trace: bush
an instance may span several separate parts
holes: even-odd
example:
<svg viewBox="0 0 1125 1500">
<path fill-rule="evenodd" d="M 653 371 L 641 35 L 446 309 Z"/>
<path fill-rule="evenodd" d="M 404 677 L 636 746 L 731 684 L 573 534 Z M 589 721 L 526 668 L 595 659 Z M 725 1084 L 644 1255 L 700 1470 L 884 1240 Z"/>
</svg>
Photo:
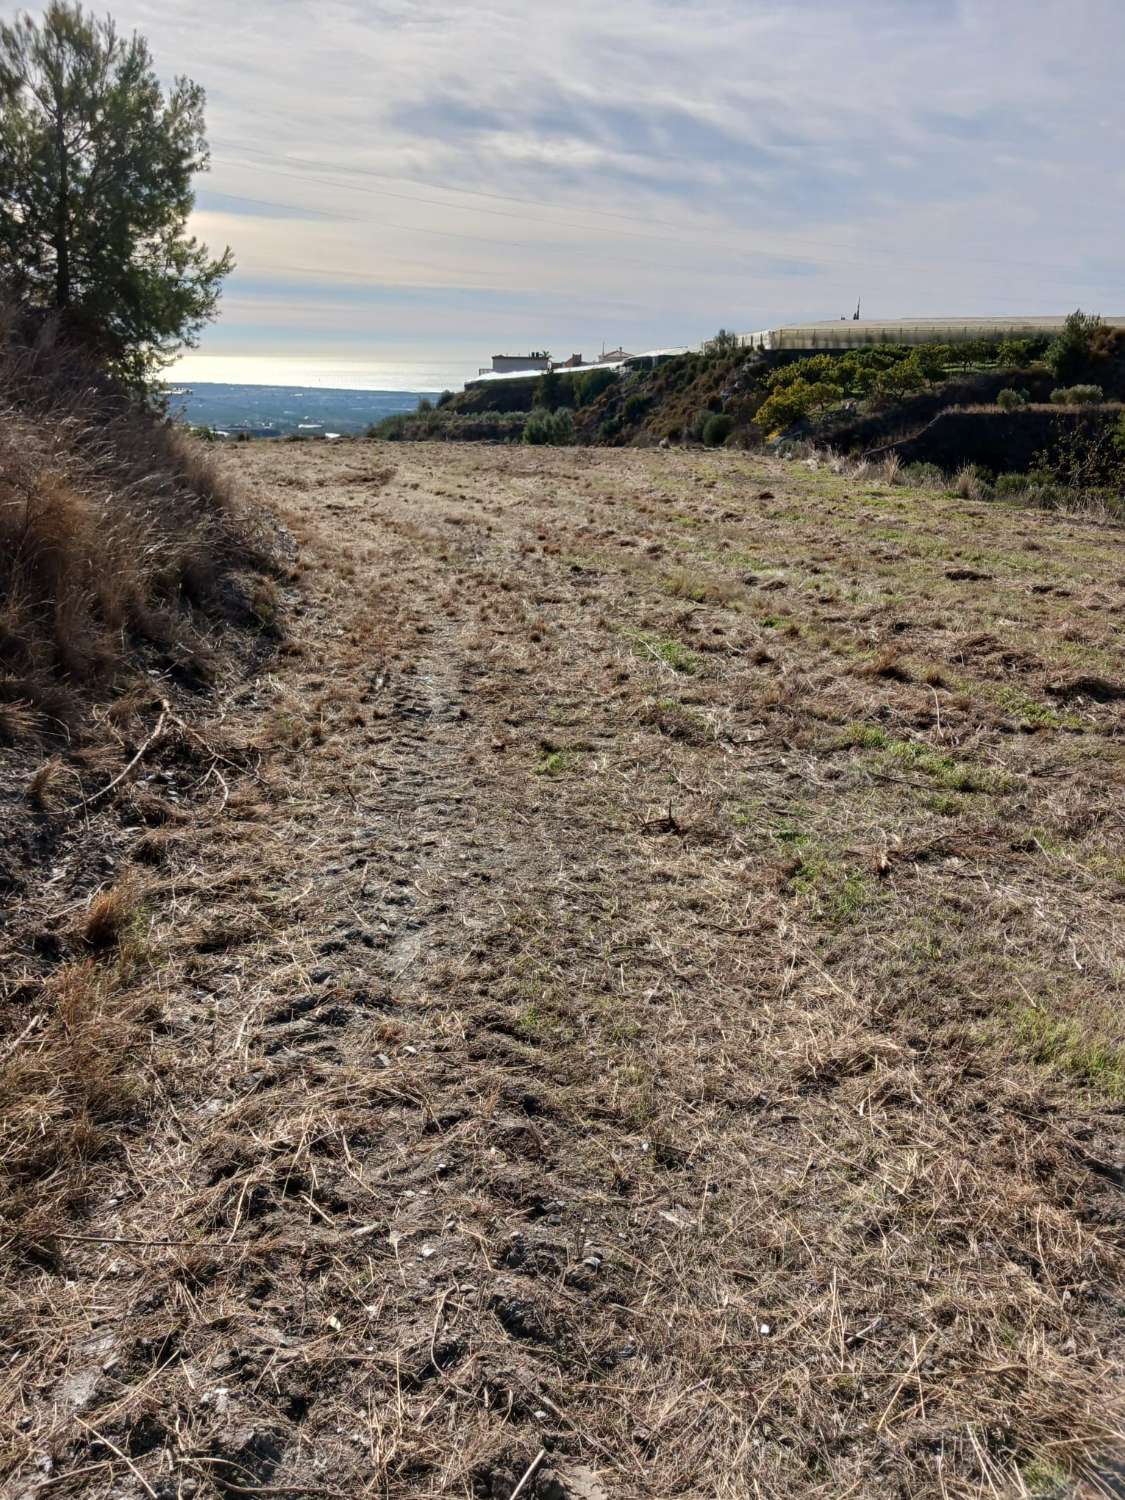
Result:
<svg viewBox="0 0 1125 1500">
<path fill-rule="evenodd" d="M 1030 482 L 1028 474 L 1015 472 L 1007 472 L 996 476 L 993 487 L 996 498 L 1013 498 L 1022 496 L 1027 492 Z"/>
<path fill-rule="evenodd" d="M 823 380 L 810 383 L 802 379 L 797 379 L 773 392 L 758 411 L 756 421 L 763 430 L 769 432 L 786 429 L 807 416 L 821 412 L 843 400 L 843 391 L 839 385 Z"/>
<path fill-rule="evenodd" d="M 1089 384 L 1081 384 L 1068 387 L 1059 387 L 1052 390 L 1050 397 L 1051 402 L 1058 405 L 1076 405 L 1099 404 L 1104 400 L 1104 392 L 1100 386 Z"/>
<path fill-rule="evenodd" d="M 1051 341 L 1044 337 L 1030 337 L 1026 338 L 1001 340 L 998 350 L 998 363 L 1005 368 L 1025 368 L 1043 356 Z"/>
<path fill-rule="evenodd" d="M 738 352 L 741 347 L 738 335 L 732 331 L 721 328 L 716 335 L 703 344 L 703 353 L 709 357 L 728 356 Z"/>
<path fill-rule="evenodd" d="M 1082 373 L 1090 364 L 1104 326 L 1100 317 L 1086 314 L 1079 309 L 1067 317 L 1063 330 L 1051 343 L 1046 351 L 1045 362 L 1055 378 L 1064 381 Z"/>
<path fill-rule="evenodd" d="M 574 443 L 575 433 L 573 415 L 567 407 L 560 407 L 551 412 L 538 407 L 528 418 L 523 430 L 522 442 L 532 445 L 568 445 Z"/>
<path fill-rule="evenodd" d="M 1028 396 L 1026 392 L 1009 387 L 999 391 L 995 399 L 995 403 L 1002 411 L 1012 411 L 1027 404 Z"/>
<path fill-rule="evenodd" d="M 944 487 L 948 482 L 944 471 L 936 464 L 928 462 L 914 462 L 903 467 L 899 475 L 900 481 L 910 486 L 922 488 Z"/>
<path fill-rule="evenodd" d="M 584 407 L 593 403 L 599 395 L 617 381 L 618 375 L 615 370 L 603 368 L 592 370 L 573 381 L 577 406 Z"/>
<path fill-rule="evenodd" d="M 733 419 L 728 415 L 717 413 L 709 416 L 702 430 L 702 440 L 705 447 L 719 447 L 727 440 L 734 428 Z"/>
<path fill-rule="evenodd" d="M 534 406 L 552 411 L 574 404 L 574 391 L 572 381 L 565 379 L 556 371 L 550 370 L 541 375 L 535 385 Z"/>
<path fill-rule="evenodd" d="M 627 424 L 636 422 L 643 417 L 651 405 L 651 398 L 637 393 L 627 398 L 622 407 L 622 420 Z"/>
<path fill-rule="evenodd" d="M 961 466 L 954 477 L 954 490 L 962 498 L 978 501 L 992 498 L 993 489 L 987 474 L 977 466 L 970 463 Z"/>
</svg>

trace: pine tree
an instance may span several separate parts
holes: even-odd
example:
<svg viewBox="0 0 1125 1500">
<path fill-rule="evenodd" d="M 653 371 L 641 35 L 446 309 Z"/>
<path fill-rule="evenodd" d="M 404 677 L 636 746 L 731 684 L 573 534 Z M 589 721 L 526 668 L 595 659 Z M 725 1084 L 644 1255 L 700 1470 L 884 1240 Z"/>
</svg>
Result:
<svg viewBox="0 0 1125 1500">
<path fill-rule="evenodd" d="M 130 383 L 142 385 L 181 347 L 194 343 L 202 326 L 214 315 L 222 280 L 234 264 L 229 248 L 216 258 L 185 230 L 193 206 L 192 177 L 208 167 L 203 89 L 186 78 L 177 78 L 165 97 L 143 37 L 120 38 L 112 21 L 92 18 L 78 5 L 52 0 L 40 22 L 25 14 L 0 26 L 0 291 L 19 307 L 56 310 L 63 324 Z"/>
</svg>

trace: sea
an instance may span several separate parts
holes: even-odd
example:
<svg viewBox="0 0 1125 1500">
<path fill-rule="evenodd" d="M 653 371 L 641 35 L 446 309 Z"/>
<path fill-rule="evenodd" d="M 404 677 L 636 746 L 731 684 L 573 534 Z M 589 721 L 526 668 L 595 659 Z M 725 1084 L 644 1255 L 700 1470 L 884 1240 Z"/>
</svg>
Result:
<svg viewBox="0 0 1125 1500">
<path fill-rule="evenodd" d="M 168 385 L 169 410 L 176 420 L 211 429 L 218 436 L 286 437 L 291 435 L 328 438 L 363 434 L 370 426 L 388 415 L 415 411 L 425 393 L 399 390 L 343 389 L 289 385 L 282 386 L 193 382 L 186 385 Z"/>
</svg>

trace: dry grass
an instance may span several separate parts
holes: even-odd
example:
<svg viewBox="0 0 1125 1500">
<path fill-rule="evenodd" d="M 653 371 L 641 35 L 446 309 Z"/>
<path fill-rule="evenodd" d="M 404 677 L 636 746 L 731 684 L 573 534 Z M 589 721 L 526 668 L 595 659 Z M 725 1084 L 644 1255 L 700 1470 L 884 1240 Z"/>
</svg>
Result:
<svg viewBox="0 0 1125 1500">
<path fill-rule="evenodd" d="M 128 879 L 101 891 L 91 900 L 83 916 L 80 926 L 82 940 L 93 950 L 103 950 L 120 945 L 123 937 L 137 921 L 140 914 L 139 898 L 134 883 Z"/>
<path fill-rule="evenodd" d="M 207 648 L 192 611 L 203 605 L 220 614 L 225 577 L 234 566 L 264 565 L 265 555 L 210 462 L 167 426 L 138 411 L 76 353 L 52 341 L 48 329 L 31 338 L 0 313 L 0 737 L 11 743 L 76 727 L 85 710 L 85 695 L 124 666 L 141 643 L 150 646 L 184 678 L 207 674 Z"/>
<path fill-rule="evenodd" d="M 1094 684 L 1118 682 L 1122 534 L 1089 523 L 729 454 L 409 449 L 381 486 L 350 483 L 359 447 L 282 450 L 253 445 L 229 458 L 265 498 L 298 462 L 307 481 L 284 502 L 303 551 L 302 645 L 225 706 L 227 733 L 263 743 L 213 821 L 182 822 L 156 840 L 161 887 L 145 893 L 166 947 L 129 977 L 110 950 L 80 968 L 90 995 L 67 1012 L 106 1018 L 83 1035 L 132 1068 L 131 1110 L 85 1162 L 85 1195 L 13 1246 L 3 1396 L 8 1474 L 26 1486 L 47 1451 L 64 1493 L 193 1486 L 200 1500 L 254 1491 L 507 1500 L 541 1445 L 560 1473 L 593 1468 L 610 1500 L 1069 1497 L 1119 1440 L 1122 1369 L 1119 1150 L 1123 1072 L 1120 817 L 1122 700 Z M 106 1100 L 54 1051 L 25 1090 L 37 1110 L 105 1131 Z M 690 577 L 777 580 L 756 612 L 668 593 L 670 536 Z M 63 1242 L 66 1226 L 126 1244 Z M 162 998 L 160 1020 L 132 1008 L 151 990 Z M 41 1163 L 19 1179 L 49 1202 Z"/>
</svg>

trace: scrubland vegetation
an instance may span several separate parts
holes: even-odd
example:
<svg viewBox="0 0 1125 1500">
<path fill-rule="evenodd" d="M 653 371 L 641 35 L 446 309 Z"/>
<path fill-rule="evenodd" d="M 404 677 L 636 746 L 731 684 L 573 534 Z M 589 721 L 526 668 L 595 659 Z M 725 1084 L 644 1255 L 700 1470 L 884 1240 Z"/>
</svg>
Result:
<svg viewBox="0 0 1125 1500">
<path fill-rule="evenodd" d="M 1125 352 L 1120 334 L 1093 317 L 1076 311 L 1060 336 L 907 347 L 883 346 L 806 356 L 748 351 L 722 333 L 696 353 L 676 356 L 649 370 L 554 372 L 524 381 L 473 387 L 417 414 L 389 418 L 372 435 L 389 440 L 424 439 L 633 446 L 654 444 L 800 451 L 807 444 L 858 459 L 898 452 L 905 476 L 922 465 L 951 477 L 966 464 L 976 466 L 984 481 L 1012 489 L 1011 473 L 1021 473 L 1026 494 L 1069 506 L 1087 501 L 1097 512 L 1120 510 L 1125 487 Z M 972 422 L 939 422 L 964 411 L 974 414 Z"/>
</svg>

